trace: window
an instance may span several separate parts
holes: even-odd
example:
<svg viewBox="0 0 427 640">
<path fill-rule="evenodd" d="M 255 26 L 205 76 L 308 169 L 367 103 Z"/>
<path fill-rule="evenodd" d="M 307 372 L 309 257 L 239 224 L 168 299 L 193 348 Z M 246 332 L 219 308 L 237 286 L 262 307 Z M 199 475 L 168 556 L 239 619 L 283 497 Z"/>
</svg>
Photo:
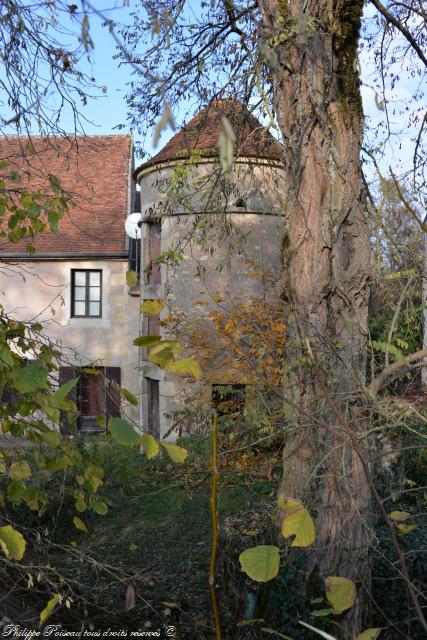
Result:
<svg viewBox="0 0 427 640">
<path fill-rule="evenodd" d="M 212 405 L 219 417 L 226 416 L 231 418 L 235 418 L 242 415 L 244 409 L 246 396 L 246 384 L 212 384 Z"/>
<path fill-rule="evenodd" d="M 101 317 L 102 313 L 102 270 L 73 270 L 71 272 L 71 317 Z"/>
<path fill-rule="evenodd" d="M 78 384 L 69 393 L 67 397 L 75 403 L 79 412 L 76 425 L 79 430 L 85 433 L 97 433 L 106 431 L 97 421 L 97 417 L 103 417 L 107 422 L 110 417 L 121 417 L 120 409 L 121 401 L 120 395 L 121 373 L 120 367 L 90 367 L 98 373 L 85 373 L 74 367 L 61 367 L 59 371 L 59 386 L 63 385 L 69 380 L 78 376 Z M 61 414 L 61 433 L 65 434 L 69 433 L 69 427 L 65 419 L 65 415 Z"/>
</svg>

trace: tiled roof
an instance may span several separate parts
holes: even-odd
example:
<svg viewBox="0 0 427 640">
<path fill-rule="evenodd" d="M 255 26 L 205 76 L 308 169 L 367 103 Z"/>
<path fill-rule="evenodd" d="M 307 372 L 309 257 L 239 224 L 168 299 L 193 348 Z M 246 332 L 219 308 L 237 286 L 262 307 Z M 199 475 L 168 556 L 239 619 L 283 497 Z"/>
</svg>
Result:
<svg viewBox="0 0 427 640">
<path fill-rule="evenodd" d="M 87 255 L 100 254 L 124 254 L 126 250 L 126 240 L 124 222 L 129 210 L 129 196 L 132 155 L 132 137 L 128 135 L 112 135 L 62 138 L 33 137 L 30 145 L 27 138 L 14 136 L 0 138 L 0 160 L 8 160 L 10 164 L 6 171 L 17 169 L 23 177 L 18 185 L 31 190 L 41 189 L 49 193 L 49 174 L 55 175 L 60 181 L 62 189 L 76 204 L 60 221 L 58 234 L 53 234 L 46 232 L 36 235 L 33 241 L 37 251 L 34 255 L 77 254 Z M 26 239 L 14 245 L 0 238 L 0 255 L 25 253 Z"/>
<path fill-rule="evenodd" d="M 214 101 L 200 112 L 180 131 L 167 143 L 159 153 L 136 169 L 134 173 L 134 178 L 143 169 L 166 162 L 189 157 L 193 150 L 198 150 L 202 156 L 209 156 L 218 155 L 218 140 L 223 128 L 221 117 L 225 116 L 232 126 L 236 139 L 234 151 L 235 157 L 263 158 L 277 161 L 281 161 L 283 154 L 283 147 L 260 123 L 241 102 L 233 99 L 219 99 Z"/>
</svg>

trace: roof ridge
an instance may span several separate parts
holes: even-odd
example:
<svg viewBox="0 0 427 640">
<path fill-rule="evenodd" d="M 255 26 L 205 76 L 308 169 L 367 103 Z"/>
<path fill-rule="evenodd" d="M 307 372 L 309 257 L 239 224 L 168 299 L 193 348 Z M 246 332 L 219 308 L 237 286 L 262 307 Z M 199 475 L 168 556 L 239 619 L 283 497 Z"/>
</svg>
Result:
<svg viewBox="0 0 427 640">
<path fill-rule="evenodd" d="M 133 132 L 128 133 L 114 134 L 94 134 L 76 135 L 71 133 L 69 134 L 57 135 L 49 134 L 51 135 L 33 134 L 5 134 L 1 133 L 0 136 L 4 139 L 11 139 L 34 138 L 46 140 L 50 138 L 55 139 L 64 139 L 77 138 L 81 139 L 96 138 L 114 138 L 112 137 L 127 138 L 125 137 L 133 138 Z"/>
</svg>

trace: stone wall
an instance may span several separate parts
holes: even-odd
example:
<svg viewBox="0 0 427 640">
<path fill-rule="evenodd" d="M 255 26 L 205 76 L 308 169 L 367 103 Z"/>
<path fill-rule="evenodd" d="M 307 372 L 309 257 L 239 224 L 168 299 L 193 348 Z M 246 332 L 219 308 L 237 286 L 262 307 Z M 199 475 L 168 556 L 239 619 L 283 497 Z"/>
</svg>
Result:
<svg viewBox="0 0 427 640">
<path fill-rule="evenodd" d="M 62 261 L 58 260 L 42 261 L 30 260 L 26 262 L 20 261 L 19 265 L 3 264 L 0 276 L 0 302 L 8 313 L 17 320 L 39 322 L 43 324 L 46 335 L 60 341 L 65 355 L 70 364 L 81 365 L 113 366 L 121 368 L 122 385 L 138 396 L 139 392 L 139 375 L 135 368 L 138 364 L 138 349 L 131 343 L 138 334 L 139 312 L 139 299 L 129 296 L 126 284 L 127 260 L 97 260 L 84 260 Z M 71 269 L 102 269 L 102 318 L 71 318 Z M 130 414 L 138 423 L 138 412 L 134 408 Z"/>
<path fill-rule="evenodd" d="M 260 304 L 281 294 L 281 249 L 283 222 L 281 214 L 281 169 L 279 164 L 271 161 L 258 161 L 238 160 L 229 176 L 225 179 L 216 160 L 204 160 L 191 164 L 181 161 L 149 168 L 138 175 L 141 192 L 141 209 L 143 217 L 158 215 L 161 219 L 161 254 L 177 250 L 182 259 L 161 265 L 161 285 L 143 287 L 143 298 L 161 298 L 166 304 L 161 314 L 163 337 L 176 338 L 185 345 L 185 337 L 190 322 L 196 327 L 218 304 L 225 310 L 239 299 L 260 299 Z M 210 375 L 205 371 L 201 384 L 167 374 L 153 365 L 147 364 L 146 375 L 160 381 L 161 434 L 168 430 L 170 424 L 163 414 L 180 408 L 184 400 L 199 391 L 208 407 L 210 400 L 210 384 L 216 380 L 212 372 L 218 370 L 218 383 L 225 379 L 216 354 L 212 358 Z M 145 266 L 149 265 L 148 223 L 143 225 L 142 253 Z M 180 319 L 175 325 L 171 318 Z"/>
</svg>

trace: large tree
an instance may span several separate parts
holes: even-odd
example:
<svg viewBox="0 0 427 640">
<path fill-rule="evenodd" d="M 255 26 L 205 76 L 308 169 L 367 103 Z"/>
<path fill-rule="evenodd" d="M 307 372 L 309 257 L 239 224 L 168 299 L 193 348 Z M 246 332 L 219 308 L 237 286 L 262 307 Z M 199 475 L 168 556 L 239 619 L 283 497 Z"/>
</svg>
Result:
<svg viewBox="0 0 427 640">
<path fill-rule="evenodd" d="M 145 133 L 160 119 L 167 124 L 170 110 L 186 118 L 190 111 L 223 94 L 242 99 L 278 130 L 283 142 L 284 182 L 283 288 L 287 312 L 287 364 L 283 386 L 288 432 L 285 438 L 280 496 L 302 499 L 316 514 L 317 536 L 307 563 L 307 577 L 337 575 L 357 581 L 360 588 L 355 606 L 347 613 L 345 623 L 352 637 L 360 629 L 364 586 L 369 589 L 369 538 L 372 489 L 363 436 L 366 426 L 364 414 L 368 300 L 370 284 L 370 241 L 364 204 L 366 193 L 360 166 L 364 121 L 360 91 L 358 48 L 364 0 L 241 0 L 202 0 L 197 8 L 186 2 L 141 0 L 141 10 L 134 13 L 135 25 L 124 30 L 123 62 L 134 66 L 135 76 L 129 95 L 129 115 L 135 127 Z M 371 26 L 366 29 L 368 46 L 379 66 L 383 90 L 388 86 L 386 61 L 408 63 L 413 74 L 424 74 L 425 10 L 421 2 L 381 4 L 378 0 L 372 0 L 377 28 L 375 40 Z M 422 125 L 413 159 L 421 181 Z M 387 103 L 378 93 L 376 101 L 389 120 Z M 391 66 L 390 76 L 393 84 L 400 80 Z"/>
</svg>

